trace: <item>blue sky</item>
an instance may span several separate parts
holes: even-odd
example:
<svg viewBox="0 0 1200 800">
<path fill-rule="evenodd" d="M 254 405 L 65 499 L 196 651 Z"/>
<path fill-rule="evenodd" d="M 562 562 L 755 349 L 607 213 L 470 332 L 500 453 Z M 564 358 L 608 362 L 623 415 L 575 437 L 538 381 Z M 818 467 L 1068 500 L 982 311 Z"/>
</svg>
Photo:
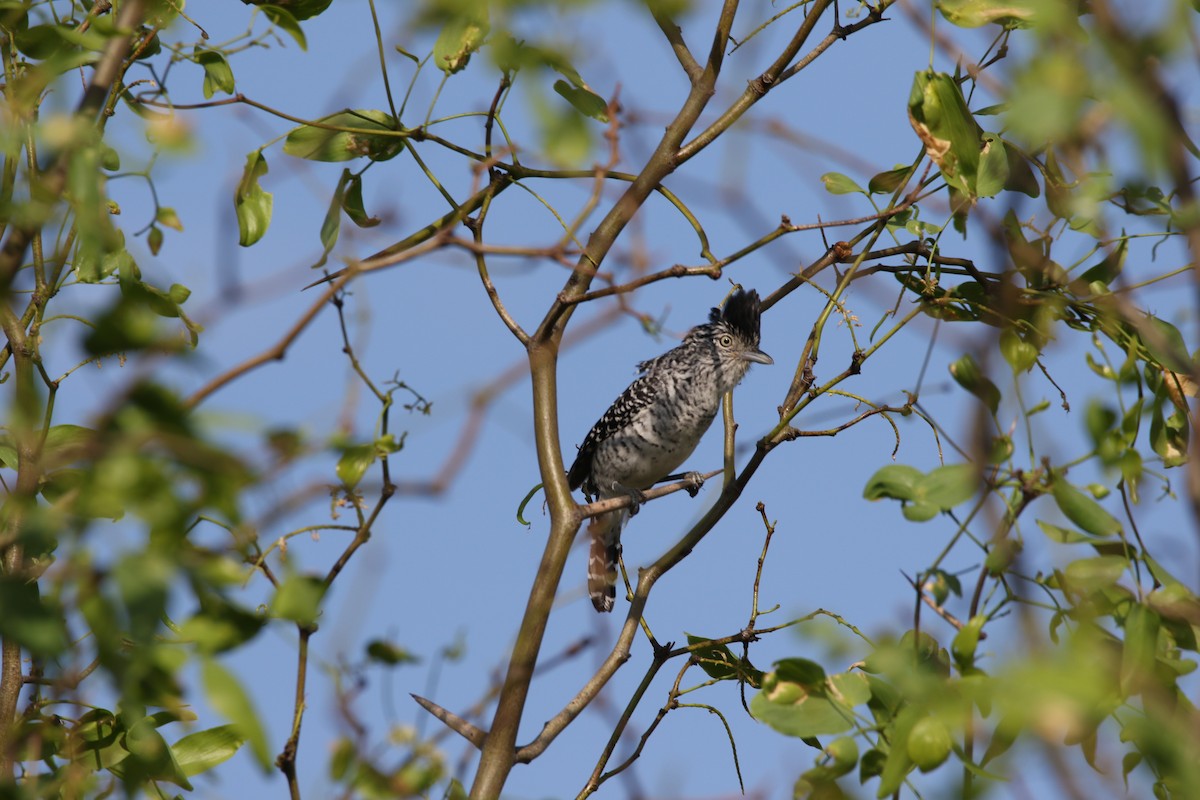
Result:
<svg viewBox="0 0 1200 800">
<path fill-rule="evenodd" d="M 538 480 L 528 381 L 522 374 L 493 397 L 469 457 L 442 496 L 398 496 L 333 589 L 315 638 L 300 766 L 307 797 L 332 796 L 326 770 L 331 742 L 345 731 L 326 666 L 362 661 L 365 642 L 387 638 L 424 659 L 391 671 L 371 667 L 353 709 L 383 753 L 390 726 L 438 727 L 406 695 L 416 691 L 457 712 L 477 701 L 506 657 L 549 526 L 536 501 L 526 511 L 529 529 L 514 520 L 520 500 Z M 893 431 L 876 418 L 832 438 L 804 438 L 776 450 L 735 507 L 687 560 L 660 581 L 650 601 L 649 621 L 661 641 L 732 634 L 746 624 L 763 527 L 754 506 L 760 500 L 778 526 L 763 573 L 760 602 L 781 622 L 824 607 L 871 634 L 908 628 L 913 600 L 907 581 L 941 551 L 952 525 L 905 523 L 895 503 L 865 503 L 860 494 L 869 475 L 892 461 Z M 699 215 L 718 257 L 772 231 L 783 214 L 798 223 L 862 216 L 873 211 L 861 195 L 830 196 L 819 177 L 832 169 L 859 180 L 913 159 L 921 147 L 904 113 L 913 74 L 929 65 L 929 39 L 900 9 L 889 20 L 835 45 L 808 70 L 770 94 L 737 129 L 665 182 Z M 250 249 L 237 248 L 232 196 L 247 154 L 293 125 L 247 106 L 229 105 L 179 114 L 192 133 L 190 151 L 163 155 L 153 170 L 159 201 L 178 210 L 185 231 L 169 231 L 159 256 L 132 245 L 145 274 L 163 284 L 184 283 L 207 327 L 197 354 L 165 375 L 185 392 L 270 346 L 315 299 L 310 267 L 322 253 L 318 231 L 342 165 L 301 162 L 270 146 L 264 188 L 274 193 L 274 221 L 264 240 Z M 436 474 L 454 449 L 475 393 L 524 361 L 522 349 L 496 316 L 464 251 L 448 251 L 356 280 L 345 311 L 363 368 L 378 382 L 397 375 L 434 403 L 428 416 L 393 413 L 393 429 L 408 435 L 391 468 L 400 482 Z M 332 309 L 325 309 L 286 355 L 216 393 L 201 406 L 202 419 L 262 463 L 261 427 L 294 426 L 318 446 L 339 432 L 370 439 L 379 408 L 353 381 Z M 606 98 L 617 90 L 630 122 L 622 132 L 620 169 L 638 170 L 687 88 L 684 76 L 640 4 L 620 2 L 559 14 L 525 12 L 517 27 L 560 44 L 593 89 Z M 348 108 L 386 108 L 367 3 L 342 2 L 306 25 L 307 53 L 290 41 L 231 59 L 239 93 L 298 117 L 313 118 Z M 634 376 L 634 365 L 669 348 L 723 298 L 729 283 L 695 279 L 654 283 L 629 298 L 631 308 L 663 323 L 656 337 L 625 314 L 559 357 L 560 431 L 567 462 L 592 423 Z M 993 331 L 941 326 L 922 316 L 889 344 L 846 389 L 874 401 L 898 404 L 920 383 L 922 401 L 953 439 L 970 442 L 976 402 L 951 382 L 946 365 L 966 352 L 995 352 Z M 633 783 L 612 782 L 601 796 L 731 797 L 739 786 L 720 721 L 698 708 L 671 712 L 633 770 Z M 526 741 L 574 694 L 608 652 L 626 606 L 621 596 L 613 616 L 597 616 L 584 595 L 585 553 L 579 548 L 567 568 L 543 654 L 589 637 L 584 653 L 536 680 L 518 741 Z M 534 764 L 515 768 L 507 790 L 512 798 L 572 797 L 583 785 L 621 709 L 650 661 L 642 638 L 602 698 Z M 769 429 L 824 296 L 802 289 L 779 303 L 764 319 L 762 346 L 777 363 L 753 368 L 735 398 L 743 448 Z M 344 222 L 333 261 L 364 257 L 445 212 L 447 206 L 406 153 L 367 172 L 364 205 L 385 222 L 363 232 Z M 745 717 L 733 686 L 721 685 L 688 696 L 720 708 L 733 723 L 747 793 L 784 798 L 816 752 Z M 1082 343 L 1066 336 L 1046 357 L 1073 402 L 1071 414 L 1059 408 L 1057 391 L 1035 374 L 1022 384 L 1027 402 L 1052 401 L 1035 420 L 1035 437 L 1058 462 L 1086 453 L 1081 414 L 1087 394 L 1102 387 L 1082 367 Z M 277 752 L 288 734 L 295 671 L 294 628 L 281 623 L 228 660 L 250 690 Z M 604 266 L 624 276 L 640 258 L 651 268 L 702 263 L 695 234 L 670 205 L 652 197 Z M 681 493 L 647 505 L 624 532 L 626 564 L 647 564 L 669 547 L 716 497 L 712 486 L 693 500 Z M 499 291 L 518 322 L 533 328 L 567 276 L 565 268 L 542 260 L 496 258 L 491 265 Z M 844 630 L 822 620 L 766 638 L 750 651 L 756 666 L 799 654 L 842 672 L 865 653 Z M 786 236 L 727 270 L 725 276 L 767 294 L 825 250 L 819 232 Z M 561 231 L 540 200 L 514 187 L 505 193 L 487 220 L 486 235 L 497 244 L 552 244 Z M 1182 574 L 1196 575 L 1196 541 L 1180 533 L 1182 511 L 1147 491 L 1138 518 Z M 402 93 L 414 68 L 393 46 L 424 55 L 433 41 L 390 4 L 379 3 L 392 91 Z M 712 110 L 722 109 L 761 68 L 792 24 L 787 19 L 730 55 Z M 441 91 L 434 117 L 485 108 L 496 86 L 496 71 L 479 55 Z M 212 782 L 201 779 L 199 797 L 237 798 L 285 792 L 280 774 L 262 775 L 243 752 Z M 549 75 L 529 76 L 530 87 L 511 96 L 504 120 L 534 166 L 539 135 L 522 121 L 525 103 L 562 104 Z M 898 284 L 881 275 L 854 287 L 847 300 L 864 339 L 896 298 Z M 338 533 L 292 540 L 287 559 L 297 569 L 324 572 L 346 544 Z M 895 461 L 928 470 L 938 463 L 938 446 L 923 422 L 898 419 L 902 439 Z M 236 36 L 249 24 L 249 6 L 189 7 L 215 43 Z M 255 501 L 260 510 L 316 481 L 333 482 L 332 457 L 288 473 Z M 418 151 L 453 195 L 465 198 L 474 179 L 466 165 L 427 144 Z M 109 184 L 130 232 L 153 211 L 144 182 L 132 178 Z M 568 220 L 586 200 L 590 181 L 529 183 Z M 328 496 L 318 493 L 302 509 L 261 529 L 262 542 L 329 518 Z M 851 349 L 845 326 L 830 325 L 816 374 L 825 380 L 845 368 Z M 853 416 L 853 403 L 832 398 L 816 403 L 796 421 L 804 429 L 823 429 Z M 707 43 L 717 4 L 703 1 L 680 20 L 686 40 L 698 51 Z M 181 104 L 203 101 L 199 69 L 185 63 L 168 80 L 172 100 Z M 672 664 L 660 674 L 634 718 L 638 732 L 648 726 L 676 674 Z M 114 133 L 130 170 L 145 153 L 139 125 L 126 115 Z M 415 86 L 404 123 L 422 120 L 439 82 L 429 68 Z M 1148 309 L 1188 326 L 1171 285 L 1143 295 Z M 686 466 L 699 471 L 720 467 L 722 437 L 714 429 Z M 951 233 L 943 245 L 999 269 L 983 235 L 965 242 Z M 1187 260 L 1169 243 L 1155 263 L 1130 261 L 1130 274 L 1156 275 Z M 446 123 L 445 135 L 481 147 L 478 117 Z M 127 374 L 113 364 L 85 377 L 102 393 L 121 387 Z M 429 678 L 437 652 L 461 640 L 465 654 Z M 613 311 L 610 300 L 577 311 L 572 329 Z M 986 36 L 942 27 L 976 54 Z M 954 570 L 976 567 L 979 554 L 964 549 L 947 563 Z M 258 578 L 241 599 L 252 606 L 269 596 Z M 461 759 L 460 741 L 445 742 L 452 770 Z M 779 8 L 747 2 L 746 19 Z M 946 212 L 934 205 L 921 218 L 942 223 Z M 64 414 L 88 415 L 64 394 Z M 600 200 L 601 214 L 617 195 L 610 189 Z M 196 693 L 203 720 L 216 721 Z M 1002 424 L 1020 419 L 1005 408 Z"/>
</svg>

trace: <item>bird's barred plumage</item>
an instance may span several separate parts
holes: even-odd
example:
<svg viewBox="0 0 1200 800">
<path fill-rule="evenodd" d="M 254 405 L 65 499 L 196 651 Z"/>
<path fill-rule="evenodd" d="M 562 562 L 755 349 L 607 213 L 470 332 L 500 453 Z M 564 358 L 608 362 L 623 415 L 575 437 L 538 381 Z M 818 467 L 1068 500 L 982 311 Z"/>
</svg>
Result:
<svg viewBox="0 0 1200 800">
<path fill-rule="evenodd" d="M 752 362 L 770 364 L 771 358 L 758 349 L 760 337 L 760 302 L 756 291 L 736 291 L 721 309 L 712 308 L 708 323 L 691 329 L 680 345 L 658 357 L 638 364 L 640 376 L 618 397 L 587 434 L 567 475 L 571 489 L 582 488 L 586 496 L 604 498 L 629 495 L 638 501 L 640 493 L 675 470 L 691 454 L 715 417 L 722 395 L 740 382 Z M 594 517 L 588 528 L 592 538 L 589 560 L 588 587 L 593 604 L 600 612 L 613 609 L 620 532 L 627 518 L 637 511 L 635 506 Z"/>
</svg>

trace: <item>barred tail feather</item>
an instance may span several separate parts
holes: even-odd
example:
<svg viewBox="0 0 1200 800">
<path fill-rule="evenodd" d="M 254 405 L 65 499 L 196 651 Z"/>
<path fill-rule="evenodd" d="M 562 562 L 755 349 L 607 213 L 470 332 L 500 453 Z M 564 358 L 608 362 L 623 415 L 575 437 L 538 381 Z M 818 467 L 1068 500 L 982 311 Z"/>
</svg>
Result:
<svg viewBox="0 0 1200 800">
<path fill-rule="evenodd" d="M 599 515 L 591 520 L 588 531 L 591 537 L 588 566 L 587 581 L 588 592 L 593 605 L 598 612 L 610 612 L 614 607 L 618 572 L 617 567 L 620 534 L 626 515 L 622 510 Z"/>
</svg>

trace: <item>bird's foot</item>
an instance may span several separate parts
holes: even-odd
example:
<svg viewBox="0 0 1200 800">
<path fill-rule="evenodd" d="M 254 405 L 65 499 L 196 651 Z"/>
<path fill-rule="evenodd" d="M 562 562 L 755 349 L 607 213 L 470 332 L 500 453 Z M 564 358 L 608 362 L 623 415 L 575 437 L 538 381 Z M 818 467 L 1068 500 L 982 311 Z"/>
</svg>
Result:
<svg viewBox="0 0 1200 800">
<path fill-rule="evenodd" d="M 640 510 L 641 504 L 646 503 L 646 496 L 641 490 L 615 483 L 613 488 L 625 494 L 630 498 L 629 517 L 635 516 Z"/>
<path fill-rule="evenodd" d="M 700 490 L 703 486 L 705 479 L 702 474 L 696 471 L 692 471 L 685 474 L 684 479 L 688 484 L 685 488 L 690 497 L 696 497 Z"/>
</svg>

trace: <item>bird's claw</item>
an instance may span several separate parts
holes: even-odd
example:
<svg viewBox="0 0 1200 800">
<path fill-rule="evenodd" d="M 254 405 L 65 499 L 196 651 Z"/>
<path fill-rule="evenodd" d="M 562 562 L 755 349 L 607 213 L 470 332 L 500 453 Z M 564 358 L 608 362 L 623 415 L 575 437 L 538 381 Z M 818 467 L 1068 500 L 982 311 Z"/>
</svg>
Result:
<svg viewBox="0 0 1200 800">
<path fill-rule="evenodd" d="M 703 485 L 705 480 L 702 474 L 696 471 L 691 471 L 686 474 L 684 478 L 688 485 L 685 488 L 690 497 L 696 497 Z"/>
<path fill-rule="evenodd" d="M 640 510 L 641 504 L 646 503 L 646 495 L 641 491 L 634 488 L 624 486 L 620 486 L 621 491 L 627 494 L 630 500 L 629 513 L 630 517 L 635 516 Z"/>
</svg>

